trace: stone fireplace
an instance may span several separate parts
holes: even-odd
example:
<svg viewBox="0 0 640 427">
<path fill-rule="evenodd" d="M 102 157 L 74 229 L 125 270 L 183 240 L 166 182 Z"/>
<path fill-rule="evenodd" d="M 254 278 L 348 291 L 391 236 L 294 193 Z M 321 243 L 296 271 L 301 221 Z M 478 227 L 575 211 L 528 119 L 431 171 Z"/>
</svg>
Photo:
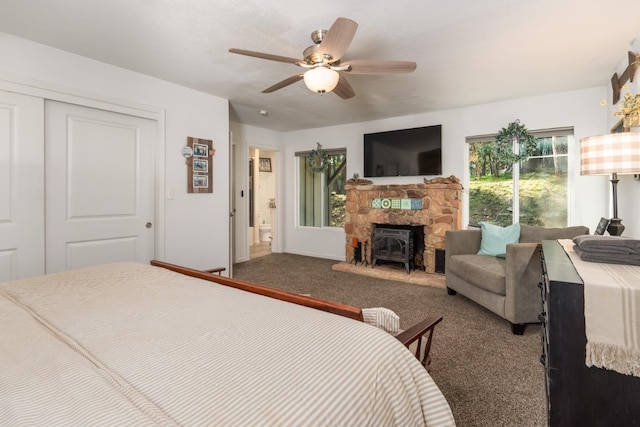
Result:
<svg viewBox="0 0 640 427">
<path fill-rule="evenodd" d="M 362 253 L 362 259 L 371 265 L 373 229 L 379 225 L 414 226 L 422 226 L 424 230 L 423 266 L 427 273 L 435 272 L 436 249 L 445 249 L 445 234 L 447 230 L 456 230 L 461 228 L 461 211 L 462 189 L 458 179 L 454 176 L 447 178 L 436 178 L 415 184 L 401 185 L 373 185 L 370 181 L 350 179 L 346 184 L 346 220 L 345 227 L 346 239 L 345 250 L 347 262 L 352 260 L 354 255 L 353 242 L 366 242 L 367 253 Z"/>
</svg>

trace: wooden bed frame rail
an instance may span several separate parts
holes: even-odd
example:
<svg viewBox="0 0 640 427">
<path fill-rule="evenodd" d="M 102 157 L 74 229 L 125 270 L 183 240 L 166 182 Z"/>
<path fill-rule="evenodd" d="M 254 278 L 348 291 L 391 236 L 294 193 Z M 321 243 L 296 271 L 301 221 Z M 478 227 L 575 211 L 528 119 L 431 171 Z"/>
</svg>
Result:
<svg viewBox="0 0 640 427">
<path fill-rule="evenodd" d="M 233 279 L 203 271 L 193 269 L 155 260 L 151 260 L 151 265 L 164 268 L 189 276 L 194 277 L 262 295 L 281 300 L 321 310 L 353 319 L 363 321 L 362 312 L 360 308 L 348 305 L 336 303 L 320 299 L 288 292 L 256 284 Z"/>
<path fill-rule="evenodd" d="M 408 348 L 415 342 L 416 343 L 415 356 L 425 368 L 429 372 L 431 360 L 430 352 L 435 326 L 443 320 L 443 316 L 439 315 L 431 315 L 415 325 L 397 335 L 396 338 Z M 422 341 L 426 336 L 426 343 L 423 345 Z"/>
<path fill-rule="evenodd" d="M 203 271 L 189 268 L 156 260 L 151 260 L 150 265 L 163 268 L 189 276 L 254 293 L 272 298 L 317 309 L 363 322 L 363 317 L 361 308 L 303 295 L 295 294 L 261 285 L 225 277 L 220 275 L 221 269 L 214 269 Z M 425 368 L 429 370 L 431 359 L 429 355 L 435 326 L 443 320 L 442 315 L 431 315 L 415 325 L 400 333 L 395 337 L 409 349 L 412 344 L 416 343 L 415 356 Z M 424 345 L 422 340 L 426 337 L 426 341 Z"/>
</svg>

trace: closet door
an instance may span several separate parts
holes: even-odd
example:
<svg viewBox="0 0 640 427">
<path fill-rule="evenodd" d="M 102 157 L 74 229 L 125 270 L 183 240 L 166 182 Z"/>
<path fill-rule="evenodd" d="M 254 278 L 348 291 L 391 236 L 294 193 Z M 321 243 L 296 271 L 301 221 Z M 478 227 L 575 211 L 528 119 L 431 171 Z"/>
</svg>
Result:
<svg viewBox="0 0 640 427">
<path fill-rule="evenodd" d="M 0 91 L 0 282 L 44 274 L 44 155 L 43 126 L 44 101 L 40 98 Z"/>
<path fill-rule="evenodd" d="M 154 158 L 155 122 L 147 119 L 60 102 L 46 101 L 45 112 L 46 212 L 46 272 L 49 273 L 110 262 L 131 261 L 146 263 L 154 257 Z"/>
</svg>

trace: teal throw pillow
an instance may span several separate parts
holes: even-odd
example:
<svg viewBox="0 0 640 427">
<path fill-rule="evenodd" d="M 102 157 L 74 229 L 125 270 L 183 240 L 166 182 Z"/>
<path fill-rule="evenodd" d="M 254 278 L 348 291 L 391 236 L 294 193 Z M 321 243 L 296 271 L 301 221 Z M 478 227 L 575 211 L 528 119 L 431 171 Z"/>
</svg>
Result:
<svg viewBox="0 0 640 427">
<path fill-rule="evenodd" d="M 483 222 L 481 222 L 481 246 L 478 255 L 486 255 L 504 258 L 506 255 L 506 245 L 512 243 L 518 243 L 520 236 L 520 224 L 517 223 L 507 227 L 503 227 Z"/>
</svg>

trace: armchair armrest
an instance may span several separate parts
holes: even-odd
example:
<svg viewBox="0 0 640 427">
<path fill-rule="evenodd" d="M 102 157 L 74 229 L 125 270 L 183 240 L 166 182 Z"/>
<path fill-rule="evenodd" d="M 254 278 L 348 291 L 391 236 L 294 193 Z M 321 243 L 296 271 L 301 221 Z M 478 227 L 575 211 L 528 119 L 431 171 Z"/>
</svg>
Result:
<svg viewBox="0 0 640 427">
<path fill-rule="evenodd" d="M 505 318 L 515 324 L 536 322 L 541 309 L 541 302 L 540 291 L 537 285 L 541 280 L 540 243 L 516 243 L 507 245 L 505 278 L 506 284 Z"/>
<path fill-rule="evenodd" d="M 408 348 L 412 344 L 416 342 L 415 356 L 425 368 L 429 371 L 431 362 L 430 351 L 435 326 L 443 320 L 442 315 L 431 315 L 415 325 L 397 335 L 396 338 L 404 345 Z M 422 344 L 422 339 L 428 332 L 427 340 L 424 346 Z"/>
</svg>

